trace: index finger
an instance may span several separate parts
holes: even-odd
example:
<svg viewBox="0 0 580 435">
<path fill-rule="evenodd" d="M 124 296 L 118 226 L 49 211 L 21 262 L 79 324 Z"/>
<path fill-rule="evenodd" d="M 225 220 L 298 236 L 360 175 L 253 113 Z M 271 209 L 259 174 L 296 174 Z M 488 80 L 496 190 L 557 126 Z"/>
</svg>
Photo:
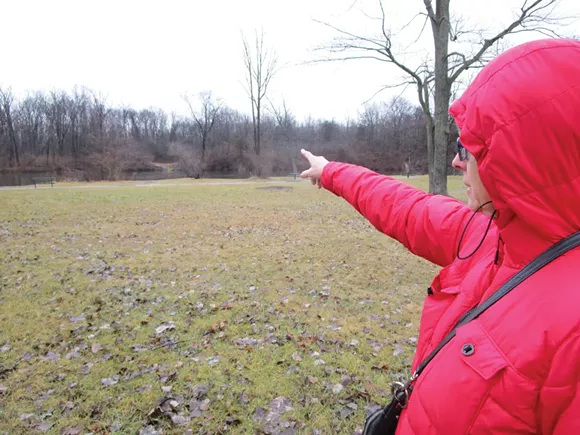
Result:
<svg viewBox="0 0 580 435">
<path fill-rule="evenodd" d="M 312 157 L 314 157 L 311 152 L 308 151 L 304 149 L 301 149 L 301 153 L 303 157 L 307 159 L 309 162 L 310 163 Z"/>
</svg>

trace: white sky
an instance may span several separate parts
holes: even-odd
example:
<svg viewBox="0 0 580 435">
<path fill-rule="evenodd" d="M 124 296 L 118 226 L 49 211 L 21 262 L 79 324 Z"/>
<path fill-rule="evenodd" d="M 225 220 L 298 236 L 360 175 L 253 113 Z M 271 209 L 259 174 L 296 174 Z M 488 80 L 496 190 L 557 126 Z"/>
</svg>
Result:
<svg viewBox="0 0 580 435">
<path fill-rule="evenodd" d="M 186 106 L 180 96 L 210 90 L 228 106 L 247 113 L 249 105 L 242 83 L 244 79 L 241 32 L 252 38 L 255 29 L 263 29 L 266 44 L 277 51 L 280 63 L 289 65 L 277 74 L 272 83 L 270 97 L 278 105 L 284 98 L 292 112 L 302 119 L 308 116 L 340 120 L 355 116 L 363 103 L 384 85 L 397 82 L 400 73 L 396 68 L 377 61 L 354 61 L 303 66 L 303 62 L 326 54 L 310 51 L 316 46 L 331 40 L 336 33 L 315 22 L 314 18 L 332 23 L 342 28 L 371 36 L 380 30 L 380 24 L 362 13 L 378 17 L 377 0 L 204 0 L 37 0 L 0 0 L 2 39 L 0 63 L 0 86 L 11 87 L 19 96 L 30 90 L 60 88 L 70 90 L 74 85 L 85 86 L 104 94 L 111 105 L 127 104 L 135 108 L 159 107 L 168 112 L 186 113 Z M 475 25 L 489 27 L 491 33 L 513 20 L 513 10 L 524 0 L 452 0 L 452 8 Z M 424 11 L 423 0 L 384 0 L 390 6 L 389 19 L 394 30 L 401 27 L 416 13 Z M 580 13 L 579 0 L 562 0 L 562 13 Z M 427 39 L 411 46 L 410 50 L 420 56 L 422 47 L 432 43 Z M 401 91 L 386 91 L 372 101 L 387 100 Z M 398 39 L 404 44 L 411 44 L 414 35 L 409 33 Z M 519 41 L 541 37 L 537 35 L 518 35 Z M 580 34 L 579 24 L 566 31 Z M 416 104 L 413 91 L 405 94 Z"/>
</svg>

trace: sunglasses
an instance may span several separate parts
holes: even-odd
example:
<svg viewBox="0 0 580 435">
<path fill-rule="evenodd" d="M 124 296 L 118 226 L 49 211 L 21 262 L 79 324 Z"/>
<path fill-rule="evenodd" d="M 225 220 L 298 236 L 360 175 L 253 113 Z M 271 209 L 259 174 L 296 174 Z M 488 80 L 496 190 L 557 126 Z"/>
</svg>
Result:
<svg viewBox="0 0 580 435">
<path fill-rule="evenodd" d="M 468 159 L 469 154 L 468 150 L 462 145 L 459 138 L 457 140 L 457 151 L 460 161 L 464 161 Z"/>
</svg>

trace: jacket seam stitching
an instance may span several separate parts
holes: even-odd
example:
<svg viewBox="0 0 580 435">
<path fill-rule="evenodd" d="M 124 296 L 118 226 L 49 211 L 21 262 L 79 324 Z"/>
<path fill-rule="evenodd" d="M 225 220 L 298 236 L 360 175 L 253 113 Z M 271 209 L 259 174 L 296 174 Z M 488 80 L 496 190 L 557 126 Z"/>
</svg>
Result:
<svg viewBox="0 0 580 435">
<path fill-rule="evenodd" d="M 558 346 L 552 357 L 550 361 L 550 366 L 545 377 L 540 385 L 540 391 L 546 386 L 546 382 L 549 375 L 552 370 L 553 366 L 553 362 L 556 357 L 563 347 L 563 346 L 580 337 L 580 331 L 574 330 L 569 333 L 562 341 Z"/>
<path fill-rule="evenodd" d="M 465 433 L 467 435 L 470 433 L 480 414 L 484 406 L 488 399 L 489 399 L 491 390 L 494 387 L 490 385 L 489 389 L 483 397 L 477 409 L 477 410 L 474 414 L 472 420 L 467 429 Z"/>
<path fill-rule="evenodd" d="M 531 195 L 540 193 L 552 188 L 572 184 L 580 178 L 580 174 L 574 177 L 564 181 L 560 183 L 551 184 L 540 189 L 532 190 L 524 193 L 520 193 L 508 196 L 503 199 L 507 203 L 514 198 L 520 198 L 527 197 Z"/>
<path fill-rule="evenodd" d="M 528 429 L 532 430 L 536 430 L 537 428 L 532 425 L 528 422 L 515 415 L 508 411 L 505 407 L 492 397 L 491 393 L 491 389 L 487 399 L 488 400 L 493 402 L 498 406 L 510 417 L 514 420 L 515 420 L 524 425 L 527 426 Z"/>
<path fill-rule="evenodd" d="M 470 94 L 473 96 L 479 92 L 481 88 L 487 85 L 495 76 L 501 72 L 506 68 L 510 66 L 515 62 L 527 57 L 537 52 L 547 50 L 551 50 L 569 48 L 578 48 L 577 44 L 567 44 L 555 47 L 553 46 L 545 47 L 539 47 L 531 51 L 522 54 L 517 57 L 512 59 L 503 65 L 502 67 L 495 71 L 482 83 Z"/>
<path fill-rule="evenodd" d="M 423 413 L 426 417 L 429 422 L 430 425 L 433 429 L 437 435 L 441 434 L 440 433 L 438 429 L 436 428 L 432 419 L 427 412 L 427 409 L 423 403 L 423 402 L 420 395 L 416 395 L 418 396 L 418 400 L 421 405 L 421 406 Z M 407 419 L 408 418 L 410 424 L 410 419 L 408 415 Z M 412 432 L 415 433 L 415 431 Z"/>
</svg>

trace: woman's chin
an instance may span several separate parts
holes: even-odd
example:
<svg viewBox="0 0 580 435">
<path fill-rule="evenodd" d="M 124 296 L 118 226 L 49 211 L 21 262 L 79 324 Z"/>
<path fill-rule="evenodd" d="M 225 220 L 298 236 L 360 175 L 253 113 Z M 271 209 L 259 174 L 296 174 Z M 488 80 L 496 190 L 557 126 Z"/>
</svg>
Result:
<svg viewBox="0 0 580 435">
<path fill-rule="evenodd" d="M 472 211 L 476 211 L 480 208 L 481 204 L 476 200 L 472 198 L 472 197 L 468 195 L 468 199 L 467 204 L 468 208 Z"/>
</svg>

